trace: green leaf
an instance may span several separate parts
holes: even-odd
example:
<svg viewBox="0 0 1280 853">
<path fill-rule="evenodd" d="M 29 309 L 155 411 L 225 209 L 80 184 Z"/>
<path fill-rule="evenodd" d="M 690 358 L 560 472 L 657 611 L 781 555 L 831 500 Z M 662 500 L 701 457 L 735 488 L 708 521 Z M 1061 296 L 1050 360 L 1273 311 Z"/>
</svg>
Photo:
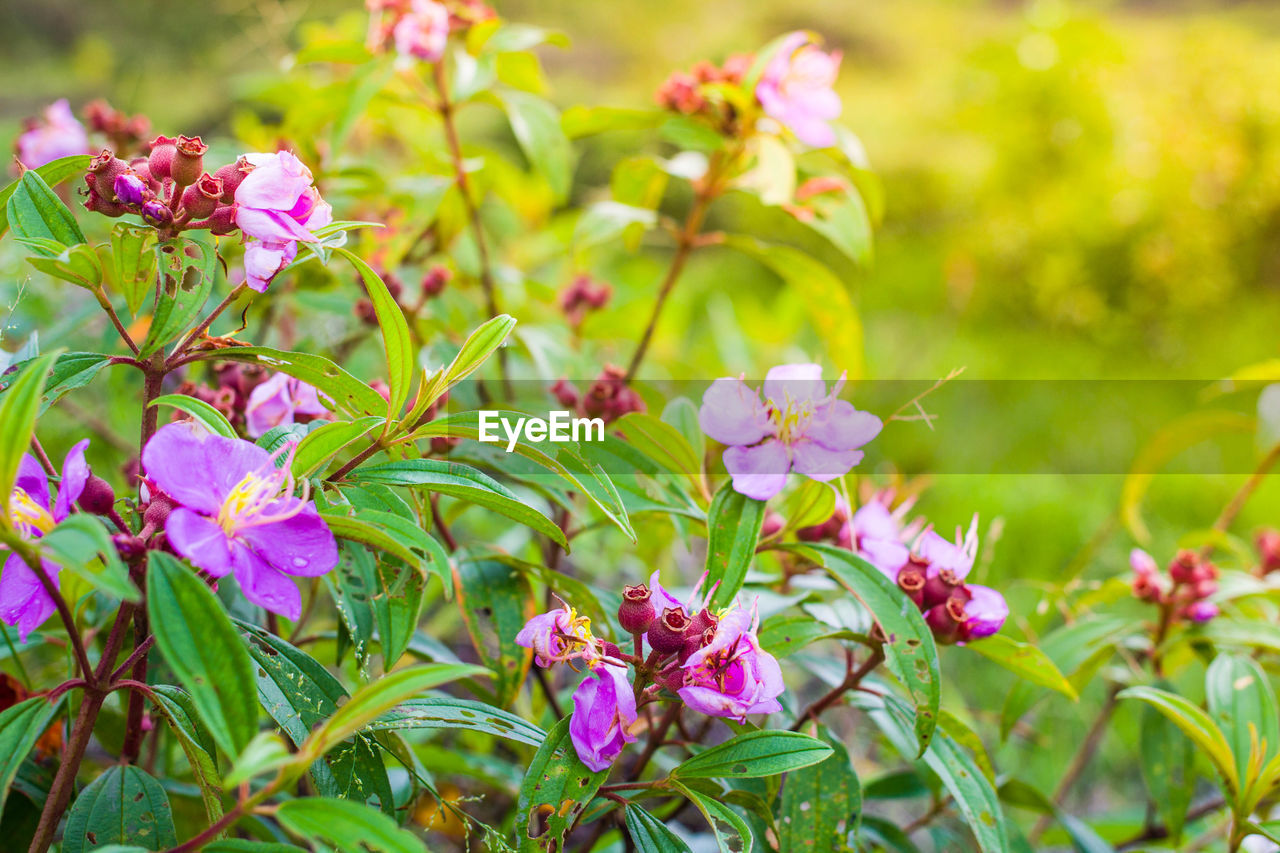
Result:
<svg viewBox="0 0 1280 853">
<path fill-rule="evenodd" d="M 84 175 L 92 159 L 91 155 L 71 155 L 50 162 L 34 170 L 48 187 L 55 187 L 71 179 Z M 0 190 L 0 237 L 10 228 L 8 203 L 22 184 L 22 178 L 19 179 Z"/>
<path fill-rule="evenodd" d="M 733 489 L 731 482 L 726 482 L 715 495 L 708 511 L 708 539 L 706 565 L 709 585 L 719 584 L 712 599 L 712 609 L 723 608 L 733 601 L 741 590 L 755 551 L 766 510 L 766 502 L 746 497 Z"/>
<path fill-rule="evenodd" d="M 239 361 L 261 365 L 271 370 L 282 372 L 316 388 L 344 412 L 355 416 L 372 415 L 386 416 L 387 401 L 376 391 L 328 359 L 314 354 L 284 351 L 265 347 L 234 347 L 217 351 L 217 359 Z"/>
<path fill-rule="evenodd" d="M 49 370 L 56 357 L 56 352 L 30 359 L 17 375 L 8 382 L 0 399 L 0 495 L 11 495 L 22 457 L 28 452 Z M 0 513 L 0 525 L 7 529 L 11 527 L 9 513 Z"/>
<path fill-rule="evenodd" d="M 6 204 L 7 223 L 17 238 L 53 240 L 65 247 L 86 243 L 86 239 L 71 212 L 51 189 L 37 170 L 29 170 L 22 175 Z"/>
<path fill-rule="evenodd" d="M 92 587 L 122 600 L 133 602 L 141 602 L 141 593 L 130 578 L 128 569 L 121 560 L 110 534 L 99 517 L 83 513 L 73 513 L 38 541 L 38 547 L 44 557 L 68 570 L 85 581 Z"/>
<path fill-rule="evenodd" d="M 850 379 L 860 379 L 864 372 L 863 333 L 859 315 L 843 283 L 831 270 L 805 252 L 788 246 L 773 245 L 739 235 L 729 235 L 724 243 L 757 259 L 781 278 L 809 310 L 811 323 L 823 343 L 830 358 L 838 368 L 847 371 Z"/>
<path fill-rule="evenodd" d="M 902 682 L 915 707 L 915 732 L 921 755 L 927 748 L 937 723 L 941 685 L 937 651 L 932 634 L 916 606 L 876 567 L 849 551 L 826 545 L 813 545 L 795 549 L 802 553 L 813 554 L 834 578 L 863 604 L 877 622 L 886 641 L 883 646 L 889 670 Z"/>
<path fill-rule="evenodd" d="M 690 848 L 682 839 L 662 822 L 647 811 L 634 804 L 629 804 L 625 810 L 625 824 L 631 839 L 638 853 L 689 853 Z"/>
<path fill-rule="evenodd" d="M 115 843 L 137 845 L 149 850 L 165 850 L 177 844 L 171 808 L 166 792 L 156 780 L 136 765 L 116 765 L 109 768 L 81 791 L 68 812 L 62 846 L 63 853 L 83 853 L 103 845 Z"/>
<path fill-rule="evenodd" d="M 498 94 L 516 139 L 532 167 L 546 178 L 557 200 L 563 201 L 568 195 L 572 177 L 572 149 L 560 123 L 560 117 L 554 106 L 542 98 L 521 91 L 505 90 Z"/>
<path fill-rule="evenodd" d="M 454 570 L 455 593 L 466 628 L 480 659 L 491 671 L 496 680 L 493 698 L 494 704 L 506 706 L 523 686 L 531 660 L 531 652 L 515 643 L 514 638 L 526 621 L 534 615 L 534 602 L 527 575 L 498 559 L 460 562 Z"/>
<path fill-rule="evenodd" d="M 47 256 L 28 257 L 27 261 L 34 268 L 50 276 L 92 291 L 96 290 L 102 281 L 103 272 L 98 255 L 89 245 L 81 243 L 63 248 L 51 241 L 38 241 L 20 240 L 25 245 L 35 248 L 37 243 L 48 245 L 50 249 Z"/>
<path fill-rule="evenodd" d="M 574 106 L 565 110 L 561 117 L 561 128 L 571 140 L 614 130 L 646 130 L 656 128 L 668 118 L 666 112 L 658 109 L 642 109 L 601 106 Z"/>
<path fill-rule="evenodd" d="M 367 851 L 371 853 L 426 853 L 426 846 L 410 832 L 397 826 L 393 819 L 375 810 L 351 801 L 327 798 L 309 797 L 289 800 L 280 805 L 275 817 L 286 830 L 306 840 L 334 845 L 337 849 L 347 851 Z"/>
<path fill-rule="evenodd" d="M 1003 783 L 998 790 L 999 798 L 1010 805 L 1031 809 L 1039 813 L 1050 816 L 1057 820 L 1069 837 L 1077 853 L 1115 853 L 1114 848 L 1103 839 L 1086 823 L 1063 811 L 1046 796 L 1030 785 L 1017 779 L 1010 779 Z"/>
<path fill-rule="evenodd" d="M 477 469 L 448 461 L 424 458 L 359 467 L 347 475 L 348 482 L 419 487 L 485 507 L 547 536 L 567 550 L 568 541 L 563 532 L 553 521 L 537 509 L 523 501 L 503 485 Z"/>
<path fill-rule="evenodd" d="M 412 339 L 403 311 L 382 280 L 368 264 L 350 251 L 341 247 L 335 247 L 334 251 L 346 257 L 356 269 L 361 277 L 372 304 L 383 339 L 386 359 L 389 394 L 388 419 L 399 414 L 408 398 L 412 383 L 415 363 Z"/>
<path fill-rule="evenodd" d="M 825 728 L 819 728 L 820 737 L 833 749 L 831 756 L 821 762 L 788 774 L 784 783 L 779 810 L 779 853 L 823 852 L 840 849 L 851 829 L 855 829 L 861 810 L 861 794 L 859 781 L 844 745 Z"/>
<path fill-rule="evenodd" d="M 1074 700 L 1078 698 L 1076 690 L 1043 651 L 1032 645 L 1016 641 L 1002 635 L 996 634 L 965 646 L 969 650 L 976 652 L 1032 683 L 1054 690 Z"/>
<path fill-rule="evenodd" d="M 432 376 L 420 393 L 413 409 L 403 422 L 407 426 L 415 425 L 431 404 L 435 403 L 445 392 L 478 369 L 506 341 L 517 322 L 512 316 L 501 314 L 478 326 L 468 337 L 450 364 Z"/>
<path fill-rule="evenodd" d="M 41 399 L 40 414 L 42 414 L 68 392 L 85 386 L 95 377 L 98 371 L 109 364 L 111 356 L 97 353 L 79 352 L 71 352 L 58 355 L 47 380 Z"/>
<path fill-rule="evenodd" d="M 853 262 L 860 265 L 869 264 L 872 258 L 872 226 L 871 219 L 862 198 L 854 187 L 848 186 L 833 192 L 820 194 L 811 200 L 807 206 L 815 213 L 811 218 L 797 218 L 799 222 L 822 236 Z"/>
<path fill-rule="evenodd" d="M 178 687 L 169 685 L 152 685 L 152 697 L 157 708 L 168 721 L 190 765 L 193 776 L 200 787 L 202 800 L 210 823 L 216 822 L 223 814 L 221 797 L 223 784 L 216 758 L 216 745 L 203 722 L 190 695 Z"/>
<path fill-rule="evenodd" d="M 626 442 L 669 470 L 692 477 L 697 477 L 701 470 L 701 459 L 680 431 L 648 413 L 633 412 L 625 415 L 612 426 L 621 433 Z"/>
<path fill-rule="evenodd" d="M 150 625 L 162 655 L 191 695 L 192 701 L 219 747 L 233 758 L 252 740 L 258 729 L 258 708 L 254 695 L 244 688 L 254 682 L 254 668 L 248 653 L 214 593 L 189 568 L 163 552 L 153 551 L 148 555 L 147 602 Z"/>
<path fill-rule="evenodd" d="M 776 775 L 822 762 L 832 754 L 832 748 L 818 739 L 796 732 L 760 730 L 741 734 L 725 742 L 709 748 L 685 761 L 671 771 L 671 776 L 681 778 L 749 778 Z"/>
<path fill-rule="evenodd" d="M 379 591 L 375 598 L 375 608 L 384 669 L 391 669 L 407 649 L 417 629 L 427 581 L 426 576 L 420 571 L 399 565 L 393 561 L 380 561 L 378 565 L 378 577 Z M 450 578 L 441 576 L 446 590 L 451 589 Z M 446 557 L 442 565 L 447 569 L 449 564 Z M 413 524 L 406 521 L 405 526 Z M 429 536 L 421 534 L 431 541 Z"/>
<path fill-rule="evenodd" d="M 1221 654 L 1213 661 L 1206 674 L 1206 695 L 1210 717 L 1225 736 L 1235 760 L 1236 771 L 1243 787 L 1248 788 L 1252 781 L 1251 766 L 1261 768 L 1273 756 L 1280 753 L 1280 722 L 1275 696 L 1263 670 L 1253 659 L 1242 655 Z"/>
<path fill-rule="evenodd" d="M 1180 845 L 1186 816 L 1194 790 L 1195 777 L 1194 766 L 1195 755 L 1192 743 L 1171 720 L 1153 706 L 1147 705 L 1141 717 L 1139 742 L 1140 766 L 1150 797 L 1168 832 L 1170 841 L 1176 846 Z"/>
<path fill-rule="evenodd" d="M 124 296 L 131 314 L 136 315 L 149 294 L 154 290 L 157 256 L 154 250 L 156 231 L 151 228 L 119 222 L 112 231 L 111 243 L 112 272 L 115 285 Z"/>
<path fill-rule="evenodd" d="M 409 729 L 463 729 L 485 733 L 534 746 L 540 746 L 547 738 L 547 732 L 516 715 L 491 705 L 482 702 L 451 697 L 432 697 L 407 700 L 374 721 L 367 727 L 367 731 L 395 731 Z"/>
<path fill-rule="evenodd" d="M 753 848 L 753 836 L 749 826 L 741 817 L 728 806 L 716 799 L 677 782 L 676 786 L 697 807 L 712 830 L 717 845 L 721 853 L 749 853 Z"/>
<path fill-rule="evenodd" d="M 42 696 L 34 696 L 0 711 L 0 814 L 3 812 L 8 793 L 20 767 L 35 744 L 48 728 L 61 702 L 57 701 L 50 703 Z"/>
<path fill-rule="evenodd" d="M 297 444 L 292 464 L 292 471 L 295 477 L 306 478 L 318 473 L 340 452 L 369 433 L 373 429 L 384 423 L 386 419 L 372 415 L 351 421 L 341 421 L 324 424 L 312 430 Z"/>
<path fill-rule="evenodd" d="M 214 237 L 204 232 L 188 232 L 181 236 L 157 245 L 155 250 L 158 266 L 158 275 L 164 275 L 164 281 L 146 338 L 140 347 L 139 357 L 145 358 L 158 351 L 192 325 L 212 291 L 218 260 Z"/>
<path fill-rule="evenodd" d="M 1186 699 L 1173 693 L 1146 686 L 1133 686 L 1118 693 L 1119 699 L 1137 699 L 1148 703 L 1170 720 L 1200 748 L 1212 762 L 1221 775 L 1232 797 L 1241 791 L 1240 779 L 1235 763 L 1231 747 L 1210 716 Z"/>
<path fill-rule="evenodd" d="M 571 718 L 565 717 L 552 729 L 530 763 L 519 792 L 515 820 L 519 851 L 539 850 L 556 851 L 561 849 L 565 835 L 578 819 L 608 774 L 608 769 L 593 773 L 581 762 L 570 740 L 569 726 Z"/>
<path fill-rule="evenodd" d="M 183 394 L 170 394 L 160 396 L 151 402 L 150 406 L 168 406 L 179 410 L 189 415 L 210 433 L 233 439 L 239 438 L 233 427 L 221 412 L 205 401 Z"/>
<path fill-rule="evenodd" d="M 843 636 L 848 636 L 848 632 L 835 631 L 828 625 L 806 614 L 780 614 L 771 617 L 763 623 L 759 632 L 761 646 L 777 658 L 783 658 L 795 653 L 812 643 L 822 639 Z"/>
<path fill-rule="evenodd" d="M 658 217 L 656 211 L 611 200 L 593 203 L 585 208 L 575 224 L 572 239 L 573 248 L 578 251 L 613 242 L 635 229 L 647 230 L 657 225 Z"/>
</svg>

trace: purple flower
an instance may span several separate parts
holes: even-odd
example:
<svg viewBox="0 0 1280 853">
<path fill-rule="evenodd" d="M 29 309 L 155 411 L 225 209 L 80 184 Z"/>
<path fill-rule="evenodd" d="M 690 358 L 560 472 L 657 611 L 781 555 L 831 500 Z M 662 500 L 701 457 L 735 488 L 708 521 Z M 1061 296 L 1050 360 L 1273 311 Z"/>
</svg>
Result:
<svg viewBox="0 0 1280 853">
<path fill-rule="evenodd" d="M 116 177 L 113 184 L 113 189 L 119 203 L 126 205 L 141 205 L 149 199 L 154 198 L 154 195 L 139 176 L 130 171 L 121 174 Z"/>
<path fill-rule="evenodd" d="M 964 606 L 964 616 L 960 628 L 960 636 L 957 642 L 961 645 L 969 641 L 983 638 L 997 633 L 1008 618 L 1009 612 L 1007 603 L 1001 593 L 994 589 L 982 585 L 966 584 L 964 588 L 970 597 Z"/>
<path fill-rule="evenodd" d="M 840 542 L 871 563 L 892 579 L 896 578 L 898 572 L 908 559 L 910 551 L 903 541 L 904 533 L 898 518 L 879 499 L 872 499 L 857 510 L 847 524 L 847 543 Z"/>
<path fill-rule="evenodd" d="M 1218 606 L 1212 602 L 1204 600 L 1191 602 L 1184 611 L 1187 618 L 1196 623 L 1205 623 L 1216 617 L 1220 612 Z"/>
<path fill-rule="evenodd" d="M 141 458 L 148 478 L 178 504 L 165 521 L 165 535 L 175 551 L 217 579 L 233 571 L 248 600 L 294 621 L 300 617 L 301 596 L 291 576 L 319 576 L 335 568 L 339 558 L 334 536 L 307 496 L 295 497 L 290 465 L 294 444 L 274 455 L 250 442 L 211 434 L 191 422 L 165 425 L 149 440 Z M 287 451 L 283 466 L 277 467 L 278 456 Z"/>
<path fill-rule="evenodd" d="M 411 0 L 408 9 L 393 26 L 391 33 L 397 51 L 404 60 L 419 60 L 436 63 L 443 56 L 450 27 L 450 18 L 448 10 L 443 4 L 426 0 Z"/>
<path fill-rule="evenodd" d="M 761 648 L 756 634 L 758 615 L 754 606 L 749 610 L 738 604 L 720 617 L 710 643 L 693 652 L 682 664 L 684 684 L 677 692 L 685 704 L 697 711 L 712 716 L 732 718 L 742 723 L 748 714 L 769 713 L 782 709 L 777 699 L 785 689 L 779 664 L 773 656 Z"/>
<path fill-rule="evenodd" d="M 293 425 L 296 416 L 325 417 L 329 412 L 320 401 L 317 390 L 312 386 L 283 373 L 276 373 L 270 379 L 254 388 L 248 400 L 245 413 L 248 434 L 254 438 L 258 438 L 274 427 Z"/>
<path fill-rule="evenodd" d="M 835 144 L 836 137 L 828 122 L 841 114 L 841 102 L 833 87 L 842 57 L 839 52 L 827 53 L 816 47 L 806 33 L 798 31 L 788 35 L 768 64 L 756 88 L 756 96 L 767 114 L 792 132 L 801 141 L 813 147 L 825 147 Z"/>
<path fill-rule="evenodd" d="M 315 242 L 319 239 L 311 232 L 332 223 L 332 210 L 312 184 L 312 175 L 309 169 L 289 151 L 280 151 L 274 154 L 252 153 L 243 156 L 252 169 L 235 190 L 235 222 L 246 238 L 245 263 L 246 278 L 250 288 L 263 293 L 275 275 L 297 256 L 296 241 Z"/>
<path fill-rule="evenodd" d="M 592 635 L 589 618 L 580 616 L 566 604 L 561 608 L 532 617 L 515 637 L 517 645 L 533 650 L 538 664 L 545 667 L 558 662 L 567 662 L 578 658 L 592 664 L 601 658 L 600 642 Z"/>
<path fill-rule="evenodd" d="M 55 501 L 51 503 L 48 479 L 39 463 L 30 454 L 22 457 L 13 489 L 7 502 L 11 525 L 24 539 L 31 540 L 41 537 L 66 518 L 83 491 L 91 473 L 83 455 L 88 444 L 87 438 L 73 446 L 64 459 L 61 481 Z M 17 627 L 22 641 L 55 611 L 56 605 L 35 573 L 17 553 L 9 555 L 0 574 L 0 617 L 6 624 Z M 43 560 L 44 571 L 56 586 L 58 582 L 59 565 Z"/>
<path fill-rule="evenodd" d="M 1135 574 L 1142 576 L 1154 576 L 1159 574 L 1159 568 L 1154 558 L 1147 552 L 1140 548 L 1133 548 L 1130 553 L 1129 561 L 1131 568 Z"/>
<path fill-rule="evenodd" d="M 74 116 L 66 99 L 60 99 L 46 108 L 41 118 L 29 121 L 25 130 L 18 138 L 15 145 L 17 157 L 27 169 L 35 169 L 61 157 L 90 153 L 88 139 L 84 128 Z"/>
<path fill-rule="evenodd" d="M 599 772 L 611 766 L 626 744 L 636 740 L 630 729 L 637 721 L 637 709 L 633 690 L 625 667 L 603 664 L 590 668 L 573 695 L 574 708 L 569 727 L 572 742 L 581 761 L 592 771 Z"/>
<path fill-rule="evenodd" d="M 844 380 L 838 380 L 829 395 L 821 378 L 821 367 L 815 363 L 776 366 L 769 371 L 763 384 L 763 399 L 739 378 L 718 378 L 705 393 L 699 415 L 699 424 L 707 435 L 728 446 L 722 457 L 736 491 L 754 499 L 766 500 L 782 490 L 791 469 L 820 481 L 829 481 L 845 474 L 864 457 L 859 448 L 875 437 L 883 427 L 880 419 L 837 397 Z"/>
</svg>

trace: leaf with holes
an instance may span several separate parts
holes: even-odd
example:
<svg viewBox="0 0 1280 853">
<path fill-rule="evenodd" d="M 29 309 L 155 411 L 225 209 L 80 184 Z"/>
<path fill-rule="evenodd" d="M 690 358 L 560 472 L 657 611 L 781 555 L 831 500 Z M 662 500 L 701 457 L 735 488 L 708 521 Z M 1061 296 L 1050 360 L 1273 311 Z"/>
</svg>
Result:
<svg viewBox="0 0 1280 853">
<path fill-rule="evenodd" d="M 569 728 L 571 718 L 565 717 L 552 729 L 528 766 L 518 797 L 515 823 L 520 851 L 542 850 L 557 851 L 561 849 L 565 835 L 578 819 L 608 774 L 608 769 L 594 773 L 581 762 L 571 742 Z"/>
<path fill-rule="evenodd" d="M 507 705 L 523 685 L 531 660 L 531 652 L 515 643 L 515 636 L 534 613 L 534 601 L 526 575 L 510 565 L 496 560 L 463 561 L 454 568 L 455 595 L 462 610 L 463 620 L 481 661 L 492 670 L 495 680 L 493 702 L 501 707 Z"/>
<path fill-rule="evenodd" d="M 136 765 L 117 765 L 111 767 L 82 790 L 68 811 L 62 846 L 63 853 L 82 853 L 112 843 L 139 845 L 150 850 L 163 850 L 178 844 L 167 794 L 158 781 Z"/>
<path fill-rule="evenodd" d="M 140 347 L 140 357 L 145 358 L 155 353 L 189 328 L 203 307 L 212 290 L 219 261 L 214 240 L 210 235 L 200 232 L 188 233 L 160 244 L 155 249 L 159 275 L 163 275 L 164 280 L 147 335 Z"/>
<path fill-rule="evenodd" d="M 547 732 L 516 715 L 482 702 L 451 697 L 432 697 L 407 700 L 374 721 L 367 727 L 367 731 L 393 731 L 419 729 L 463 729 L 487 733 L 532 746 L 540 746 L 547 738 Z"/>
<path fill-rule="evenodd" d="M 819 729 L 820 738 L 831 747 L 832 752 L 825 760 L 788 774 L 784 782 L 778 817 L 780 853 L 820 852 L 840 848 L 849 832 L 857 829 L 857 820 L 861 812 L 861 791 L 859 781 L 844 745 L 824 727 Z"/>
</svg>

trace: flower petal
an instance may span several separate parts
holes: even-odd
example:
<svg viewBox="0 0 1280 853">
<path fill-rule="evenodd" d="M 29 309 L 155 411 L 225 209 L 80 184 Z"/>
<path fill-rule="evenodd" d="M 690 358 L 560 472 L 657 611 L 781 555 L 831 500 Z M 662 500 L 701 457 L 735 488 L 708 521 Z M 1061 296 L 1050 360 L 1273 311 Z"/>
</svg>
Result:
<svg viewBox="0 0 1280 853">
<path fill-rule="evenodd" d="M 236 542 L 232 547 L 235 577 L 247 599 L 269 611 L 295 621 L 301 616 L 301 595 L 294 581 L 271 566 L 249 548 Z"/>
<path fill-rule="evenodd" d="M 61 472 L 61 480 L 52 514 L 55 521 L 60 522 L 70 514 L 71 509 L 82 493 L 90 475 L 90 470 L 85 458 L 85 451 L 89 443 L 89 439 L 84 439 L 72 447 L 65 457 Z"/>
<path fill-rule="evenodd" d="M 816 413 L 805 432 L 807 437 L 833 450 L 849 450 L 861 447 L 876 437 L 884 427 L 881 419 L 870 413 L 857 410 L 852 404 L 844 400 L 835 400 Z"/>
<path fill-rule="evenodd" d="M 724 451 L 723 460 L 726 468 L 732 477 L 733 488 L 741 494 L 759 500 L 765 500 L 777 494 L 785 485 L 787 474 L 790 469 L 790 459 L 786 447 L 780 442 L 772 439 L 754 447 L 729 447 Z"/>
<path fill-rule="evenodd" d="M 268 242 L 283 243 L 292 240 L 298 240 L 306 242 L 315 242 L 316 237 L 285 212 L 240 206 L 236 208 L 235 223 L 245 235 Z"/>
<path fill-rule="evenodd" d="M 20 641 L 25 642 L 28 635 L 52 615 L 56 609 L 56 605 L 39 579 L 22 558 L 16 554 L 10 554 L 0 573 L 0 619 L 7 624 L 18 628 Z M 58 567 L 46 562 L 43 567 L 56 585 Z"/>
<path fill-rule="evenodd" d="M 859 450 L 831 450 L 814 441 L 803 439 L 792 445 L 794 470 L 816 480 L 825 482 L 844 475 L 862 459 L 864 454 Z"/>
<path fill-rule="evenodd" d="M 230 490 L 248 474 L 271 464 L 269 452 L 250 442 L 211 434 L 192 421 L 164 425 L 151 438 L 141 456 L 146 476 L 177 502 L 207 515 L 216 515 Z"/>
<path fill-rule="evenodd" d="M 765 398 L 781 405 L 788 400 L 796 402 L 815 401 L 825 396 L 826 386 L 822 379 L 822 368 L 819 364 L 806 363 L 781 365 L 771 368 L 766 375 L 763 388 Z"/>
<path fill-rule="evenodd" d="M 16 479 L 14 484 L 16 488 L 22 489 L 30 498 L 43 507 L 48 508 L 50 504 L 48 478 L 43 468 L 37 460 L 29 454 L 24 454 L 20 460 Z"/>
<path fill-rule="evenodd" d="M 242 529 L 236 533 L 238 538 L 254 550 L 258 556 L 275 569 L 287 575 L 312 577 L 322 575 L 336 567 L 339 558 L 336 540 L 326 523 L 312 504 L 308 504 L 302 511 L 280 521 Z M 299 499 L 291 498 L 267 506 L 263 513 L 269 515 L 281 514 L 294 510 Z"/>
<path fill-rule="evenodd" d="M 234 568 L 230 541 L 221 527 L 209 518 L 183 507 L 177 507 L 170 512 L 165 524 L 165 535 L 175 551 L 214 577 L 223 577 Z"/>
<path fill-rule="evenodd" d="M 704 394 L 699 413 L 699 426 L 708 436 L 726 445 L 750 445 L 773 433 L 767 410 L 756 392 L 749 389 L 742 380 L 733 378 L 721 378 L 715 380 Z"/>
<path fill-rule="evenodd" d="M 964 634 L 966 639 L 979 639 L 997 633 L 1008 618 L 1009 610 L 1006 600 L 997 590 L 985 586 L 969 584 L 965 587 L 971 596 L 964 609 L 966 618 L 964 624 Z"/>
</svg>

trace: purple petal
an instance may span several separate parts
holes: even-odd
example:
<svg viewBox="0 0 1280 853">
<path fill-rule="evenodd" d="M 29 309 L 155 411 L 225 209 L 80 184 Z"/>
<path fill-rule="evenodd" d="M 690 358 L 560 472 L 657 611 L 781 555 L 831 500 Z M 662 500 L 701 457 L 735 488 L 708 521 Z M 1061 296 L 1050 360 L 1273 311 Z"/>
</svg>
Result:
<svg viewBox="0 0 1280 853">
<path fill-rule="evenodd" d="M 833 450 L 849 450 L 861 447 L 876 437 L 884 427 L 882 421 L 873 414 L 857 410 L 849 401 L 836 400 L 816 413 L 805 432 L 807 437 Z"/>
<path fill-rule="evenodd" d="M 25 642 L 30 633 L 38 627 L 56 611 L 56 605 L 39 579 L 22 558 L 15 554 L 10 554 L 0 573 L 0 619 L 7 624 L 18 628 L 20 641 Z M 42 566 L 56 586 L 58 567 L 46 562 Z"/>
<path fill-rule="evenodd" d="M 859 450 L 831 450 L 816 442 L 804 439 L 792 444 L 793 466 L 794 470 L 816 480 L 825 482 L 842 476 L 862 460 L 864 453 Z"/>
<path fill-rule="evenodd" d="M 176 552 L 215 577 L 223 577 L 233 569 L 231 543 L 223 529 L 211 519 L 183 507 L 179 507 L 172 510 L 166 521 L 165 528 L 166 537 Z"/>
<path fill-rule="evenodd" d="M 302 194 L 312 185 L 312 174 L 291 152 L 281 151 L 274 154 L 250 154 L 245 156 L 254 167 L 236 189 L 235 202 L 243 207 L 284 211 L 292 209 Z"/>
<path fill-rule="evenodd" d="M 285 212 L 240 206 L 235 211 L 235 223 L 245 235 L 267 242 L 282 243 L 293 240 L 308 242 L 314 242 L 316 238 Z"/>
<path fill-rule="evenodd" d="M 997 633 L 1007 619 L 1009 612 L 1007 603 L 1002 595 L 994 589 L 985 586 L 969 584 L 966 588 L 971 596 L 965 607 L 966 619 L 964 623 L 965 635 L 967 639 L 979 639 Z"/>
<path fill-rule="evenodd" d="M 777 494 L 785 484 L 790 465 L 790 459 L 786 447 L 780 442 L 772 439 L 754 447 L 729 447 L 724 451 L 723 460 L 726 468 L 732 477 L 733 488 L 741 494 L 757 500 L 766 500 Z"/>
<path fill-rule="evenodd" d="M 860 541 L 858 553 L 871 563 L 890 579 L 896 582 L 899 572 L 909 559 L 910 553 L 908 548 L 900 542 L 896 541 L 867 538 Z"/>
<path fill-rule="evenodd" d="M 235 577 L 247 599 L 269 611 L 295 621 L 301 616 L 301 595 L 294 581 L 273 568 L 250 549 L 236 542 L 232 548 Z"/>
<path fill-rule="evenodd" d="M 312 503 L 308 503 L 301 512 L 283 520 L 239 530 L 236 536 L 251 547 L 260 558 L 277 570 L 287 575 L 312 577 L 322 575 L 332 570 L 338 564 L 338 550 L 335 537 Z M 290 498 L 270 504 L 264 511 L 268 516 L 292 511 L 299 502 L 297 498 Z"/>
<path fill-rule="evenodd" d="M 50 503 L 48 478 L 43 468 L 37 460 L 29 454 L 24 454 L 20 460 L 16 479 L 14 484 L 16 488 L 22 489 L 31 499 L 43 507 L 48 508 Z"/>
<path fill-rule="evenodd" d="M 660 582 L 660 572 L 655 570 L 650 577 L 648 586 L 650 590 L 651 600 L 657 614 L 661 615 L 665 609 L 673 609 L 683 607 L 683 603 L 667 592 Z"/>
<path fill-rule="evenodd" d="M 958 578 L 963 580 L 973 568 L 975 554 L 956 544 L 948 541 L 932 530 L 927 530 L 915 544 L 915 551 L 929 562 L 928 575 L 933 578 L 941 569 L 948 569 Z"/>
<path fill-rule="evenodd" d="M 884 504 L 877 500 L 871 500 L 858 509 L 853 515 L 851 521 L 855 536 L 886 540 L 898 540 L 900 533 L 900 528 L 889 509 Z"/>
<path fill-rule="evenodd" d="M 767 410 L 755 392 L 748 388 L 741 379 L 721 378 L 714 381 L 704 394 L 703 401 L 699 411 L 699 426 L 708 436 L 726 445 L 750 445 L 773 433 Z"/>
<path fill-rule="evenodd" d="M 779 365 L 769 370 L 766 376 L 763 388 L 765 398 L 781 406 L 788 400 L 799 402 L 821 399 L 826 393 L 826 386 L 822 379 L 822 367 L 816 363 Z"/>
<path fill-rule="evenodd" d="M 159 488 L 179 503 L 207 515 L 216 515 L 232 488 L 242 481 L 247 474 L 272 464 L 269 452 L 247 441 L 228 438 L 210 433 L 192 421 L 164 425 L 151 439 L 141 455 L 146 476 L 156 482 Z"/>
<path fill-rule="evenodd" d="M 82 493 L 90 475 L 90 469 L 85 459 L 85 451 L 89 443 L 89 439 L 83 439 L 71 448 L 64 460 L 61 472 L 61 480 L 52 514 L 55 521 L 60 522 L 70 514 L 71 509 Z"/>
</svg>

